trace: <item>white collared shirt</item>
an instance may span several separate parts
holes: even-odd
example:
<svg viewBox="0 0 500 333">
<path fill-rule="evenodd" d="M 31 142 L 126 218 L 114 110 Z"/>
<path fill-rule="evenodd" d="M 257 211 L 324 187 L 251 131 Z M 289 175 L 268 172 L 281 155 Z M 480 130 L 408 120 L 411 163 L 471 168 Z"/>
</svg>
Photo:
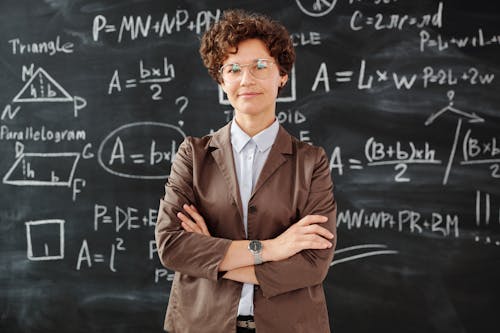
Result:
<svg viewBox="0 0 500 333">
<path fill-rule="evenodd" d="M 233 118 L 230 131 L 233 153 L 239 187 L 243 213 L 243 222 L 246 235 L 248 239 L 248 203 L 252 192 L 278 133 L 279 127 L 279 123 L 277 119 L 271 125 L 254 136 L 250 137 L 241 129 Z M 244 283 L 238 309 L 238 315 L 253 315 L 254 308 L 253 306 L 254 284 Z"/>
</svg>

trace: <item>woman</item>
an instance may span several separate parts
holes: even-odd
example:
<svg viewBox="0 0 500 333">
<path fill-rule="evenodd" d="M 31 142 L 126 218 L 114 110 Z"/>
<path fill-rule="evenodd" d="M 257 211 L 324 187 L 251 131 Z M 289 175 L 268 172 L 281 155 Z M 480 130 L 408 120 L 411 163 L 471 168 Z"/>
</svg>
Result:
<svg viewBox="0 0 500 333">
<path fill-rule="evenodd" d="M 188 137 L 180 146 L 161 200 L 155 235 L 160 259 L 163 265 L 176 271 L 165 320 L 165 329 L 170 332 L 319 332 L 330 332 L 328 316 L 322 283 L 331 263 L 336 242 L 336 209 L 328 161 L 323 149 L 299 141 L 287 133 L 279 124 L 275 115 L 277 94 L 286 83 L 295 58 L 293 46 L 286 30 L 282 25 L 262 15 L 235 10 L 224 12 L 223 18 L 208 30 L 202 38 L 200 52 L 207 70 L 225 92 L 234 110 L 234 119 L 214 134 L 200 138 Z"/>
</svg>

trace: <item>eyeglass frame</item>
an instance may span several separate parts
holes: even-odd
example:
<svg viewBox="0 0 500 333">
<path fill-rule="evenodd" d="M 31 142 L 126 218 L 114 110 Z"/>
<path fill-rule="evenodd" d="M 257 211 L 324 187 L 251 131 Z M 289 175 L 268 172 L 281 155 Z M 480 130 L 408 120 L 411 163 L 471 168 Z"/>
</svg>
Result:
<svg viewBox="0 0 500 333">
<path fill-rule="evenodd" d="M 240 68 L 247 67 L 254 64 L 260 62 L 258 61 L 264 60 L 270 64 L 272 65 L 276 65 L 276 62 L 273 60 L 265 58 L 257 58 L 251 63 L 242 64 L 236 63 L 230 63 L 222 65 L 219 69 L 218 72 L 221 77 L 221 78 L 224 82 L 223 73 L 224 66 L 225 67 L 229 65 L 238 65 Z M 267 78 L 266 79 L 262 79 L 258 78 L 253 74 L 251 70 L 249 70 L 249 72 L 252 76 L 254 78 L 260 80 L 266 80 Z M 242 78 L 239 78 L 233 81 L 227 81 L 230 82 L 237 82 L 237 81 Z M 278 65 L 278 70 L 280 71 L 280 75 L 281 75 L 281 71 Z"/>
</svg>

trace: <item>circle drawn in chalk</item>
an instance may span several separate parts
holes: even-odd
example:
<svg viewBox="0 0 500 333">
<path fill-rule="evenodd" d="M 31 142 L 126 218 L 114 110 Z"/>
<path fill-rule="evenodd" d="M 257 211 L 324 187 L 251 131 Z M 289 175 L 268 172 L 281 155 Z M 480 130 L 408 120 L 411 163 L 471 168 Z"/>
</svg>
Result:
<svg viewBox="0 0 500 333">
<path fill-rule="evenodd" d="M 337 0 L 313 0 L 315 1 L 310 0 L 306 1 L 302 0 L 296 0 L 296 2 L 301 11 L 306 14 L 313 17 L 320 17 L 325 15 L 329 13 L 335 7 Z M 310 9 L 308 9 L 301 3 L 303 2 L 309 2 L 309 5 Z M 325 8 L 327 9 L 323 10 L 323 6 L 327 7 Z"/>
<path fill-rule="evenodd" d="M 142 179 L 164 179 L 169 176 L 170 167 L 165 165 L 165 161 L 171 163 L 179 145 L 187 135 L 178 127 L 170 124 L 155 122 L 137 122 L 124 125 L 117 128 L 107 135 L 101 143 L 98 150 L 98 162 L 100 166 L 108 172 L 114 175 L 127 178 Z M 103 157 L 109 155 L 108 164 Z M 170 130 L 167 136 L 165 133 L 166 129 Z M 166 135 L 170 140 L 165 140 Z"/>
</svg>

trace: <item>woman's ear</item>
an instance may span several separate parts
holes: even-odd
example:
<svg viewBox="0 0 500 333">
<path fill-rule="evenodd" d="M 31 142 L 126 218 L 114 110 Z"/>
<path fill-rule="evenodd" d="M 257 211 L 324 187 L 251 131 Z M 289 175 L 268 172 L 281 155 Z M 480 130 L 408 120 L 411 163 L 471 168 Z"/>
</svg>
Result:
<svg viewBox="0 0 500 333">
<path fill-rule="evenodd" d="M 282 88 L 286 85 L 288 78 L 288 74 L 284 74 L 286 75 L 281 76 L 280 88 Z"/>
</svg>

